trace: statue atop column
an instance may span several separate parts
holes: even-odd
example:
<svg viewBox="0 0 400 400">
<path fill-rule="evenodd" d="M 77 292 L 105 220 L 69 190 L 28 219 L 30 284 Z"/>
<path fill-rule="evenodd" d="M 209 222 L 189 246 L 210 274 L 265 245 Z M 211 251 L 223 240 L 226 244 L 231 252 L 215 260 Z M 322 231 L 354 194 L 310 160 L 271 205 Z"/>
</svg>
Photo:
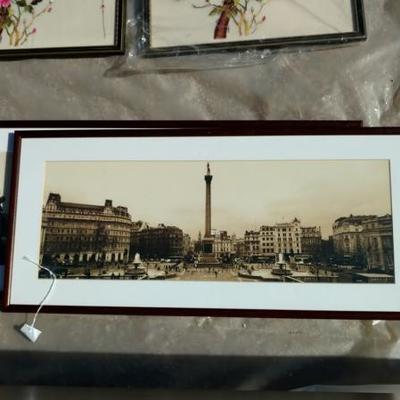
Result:
<svg viewBox="0 0 400 400">
<path fill-rule="evenodd" d="M 214 238 L 212 235 L 212 206 L 211 185 L 213 177 L 211 173 L 210 163 L 208 161 L 207 165 L 206 174 L 204 177 L 206 184 L 205 214 L 205 229 L 204 236 L 202 242 L 202 248 L 199 262 L 198 266 L 209 267 L 218 264 L 218 262 L 216 259 L 214 251 Z"/>
</svg>

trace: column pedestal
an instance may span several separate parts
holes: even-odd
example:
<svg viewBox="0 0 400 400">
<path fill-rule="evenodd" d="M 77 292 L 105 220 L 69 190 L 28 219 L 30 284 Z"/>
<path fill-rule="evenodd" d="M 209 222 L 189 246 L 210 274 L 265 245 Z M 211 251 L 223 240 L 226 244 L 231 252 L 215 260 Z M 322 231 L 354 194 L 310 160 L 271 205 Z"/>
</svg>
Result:
<svg viewBox="0 0 400 400">
<path fill-rule="evenodd" d="M 202 242 L 202 251 L 200 255 L 199 260 L 198 267 L 203 268 L 218 266 L 220 264 L 216 258 L 215 254 L 213 250 L 214 242 L 214 238 L 212 237 L 208 237 L 210 238 L 204 238 Z"/>
</svg>

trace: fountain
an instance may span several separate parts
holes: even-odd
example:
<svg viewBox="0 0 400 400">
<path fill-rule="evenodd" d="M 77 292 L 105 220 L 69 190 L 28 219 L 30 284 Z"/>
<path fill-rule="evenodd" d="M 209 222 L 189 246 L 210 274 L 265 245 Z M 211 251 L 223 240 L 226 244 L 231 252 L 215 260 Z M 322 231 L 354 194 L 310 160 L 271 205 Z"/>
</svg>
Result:
<svg viewBox="0 0 400 400">
<path fill-rule="evenodd" d="M 138 253 L 136 253 L 134 259 L 133 264 L 136 270 L 137 270 L 140 265 L 141 267 L 142 261 L 140 257 L 140 254 Z"/>
<path fill-rule="evenodd" d="M 131 279 L 143 279 L 147 277 L 147 273 L 145 268 L 143 266 L 143 261 L 142 261 L 139 253 L 135 253 L 134 259 L 132 263 L 127 269 L 125 273 L 125 276 Z"/>
<path fill-rule="evenodd" d="M 283 276 L 292 275 L 293 273 L 290 268 L 289 269 L 287 263 L 284 259 L 284 257 L 282 253 L 281 252 L 278 256 L 278 260 L 273 268 L 271 273 L 274 275 L 278 275 Z"/>
</svg>

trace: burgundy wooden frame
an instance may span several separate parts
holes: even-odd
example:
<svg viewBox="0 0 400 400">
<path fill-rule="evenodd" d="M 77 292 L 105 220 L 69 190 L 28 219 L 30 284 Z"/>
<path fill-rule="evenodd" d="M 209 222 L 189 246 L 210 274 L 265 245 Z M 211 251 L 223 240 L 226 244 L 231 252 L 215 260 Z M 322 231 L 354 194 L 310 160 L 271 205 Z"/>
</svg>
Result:
<svg viewBox="0 0 400 400">
<path fill-rule="evenodd" d="M 284 135 L 288 136 L 303 135 L 307 136 L 314 135 L 330 136 L 335 135 L 400 135 L 400 128 L 363 128 L 361 123 L 356 121 L 341 122 L 323 121 L 316 122 L 306 121 L 302 122 L 280 121 L 269 122 L 255 121 L 215 121 L 211 122 L 191 121 L 185 121 L 175 122 L 171 121 L 131 122 L 127 121 L 89 122 L 85 123 L 60 121 L 52 122 L 15 122 L 10 121 L 0 123 L 4 127 L 39 127 L 92 128 L 97 130 L 91 131 L 86 130 L 34 131 L 20 131 L 15 133 L 14 152 L 12 171 L 9 228 L 9 238 L 7 248 L 5 279 L 5 287 L 2 304 L 3 311 L 10 312 L 33 312 L 37 310 L 37 306 L 27 305 L 14 305 L 9 302 L 12 266 L 12 257 L 14 241 L 15 218 L 16 206 L 18 196 L 17 189 L 19 170 L 21 142 L 25 138 L 55 138 L 65 137 L 69 138 L 84 137 L 155 137 L 222 136 L 263 136 Z M 101 314 L 184 316 L 243 317 L 248 318 L 254 317 L 340 319 L 377 319 L 396 320 L 400 319 L 400 312 L 323 311 L 317 310 L 263 310 L 178 308 L 108 307 L 64 306 L 45 306 L 42 311 L 52 313 Z M 121 132 L 120 128 L 129 128 Z"/>
</svg>

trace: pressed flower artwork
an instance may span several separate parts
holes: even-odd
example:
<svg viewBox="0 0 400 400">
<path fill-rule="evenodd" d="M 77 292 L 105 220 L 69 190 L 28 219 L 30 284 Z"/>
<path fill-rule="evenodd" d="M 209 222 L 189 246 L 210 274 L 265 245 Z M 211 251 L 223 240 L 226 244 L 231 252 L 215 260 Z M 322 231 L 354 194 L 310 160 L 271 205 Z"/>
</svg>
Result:
<svg viewBox="0 0 400 400">
<path fill-rule="evenodd" d="M 0 37 L 2 41 L 4 40 L 8 41 L 9 46 L 16 47 L 22 46 L 29 41 L 30 37 L 38 32 L 35 25 L 40 17 L 45 14 L 51 13 L 53 0 L 49 0 L 45 1 L 41 0 L 33 0 L 30 2 L 26 0 L 0 0 Z"/>
<path fill-rule="evenodd" d="M 303 43 L 318 38 L 325 39 L 329 36 L 331 42 L 345 39 L 349 36 L 348 40 L 362 39 L 365 35 L 363 21 L 362 0 L 147 0 L 147 18 L 150 49 L 159 49 L 162 53 L 163 49 L 185 47 L 194 51 L 197 46 L 206 46 L 210 49 L 215 48 L 221 48 L 265 45 L 299 41 Z"/>
<path fill-rule="evenodd" d="M 122 49 L 121 32 L 124 0 L 0 0 L 0 55 L 6 56 L 27 55 L 38 53 L 45 55 L 59 52 L 78 53 L 88 51 L 92 52 L 99 51 L 110 52 Z"/>
<path fill-rule="evenodd" d="M 193 4 L 194 8 L 210 10 L 208 14 L 211 17 L 218 16 L 214 32 L 214 39 L 225 39 L 227 38 L 230 25 L 237 29 L 240 36 L 249 36 L 255 33 L 259 24 L 265 23 L 266 17 L 263 13 L 263 10 L 268 0 L 222 0 L 214 2 L 208 0 L 204 0 L 199 5 Z"/>
</svg>

